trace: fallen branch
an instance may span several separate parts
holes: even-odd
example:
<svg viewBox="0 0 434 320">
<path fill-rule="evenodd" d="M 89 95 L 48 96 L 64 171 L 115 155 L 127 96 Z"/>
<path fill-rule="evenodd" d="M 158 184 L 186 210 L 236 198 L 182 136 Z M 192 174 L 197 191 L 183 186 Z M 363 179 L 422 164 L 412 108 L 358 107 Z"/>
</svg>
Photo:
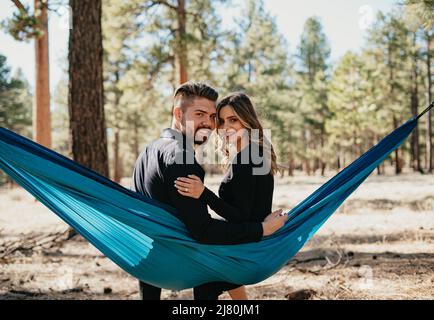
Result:
<svg viewBox="0 0 434 320">
<path fill-rule="evenodd" d="M 60 244 L 65 241 L 71 238 L 68 228 L 68 230 L 57 232 L 53 232 L 48 234 L 36 235 L 32 235 L 27 237 L 23 239 L 16 240 L 0 244 L 0 260 L 10 255 L 15 252 L 20 251 L 32 251 L 42 249 L 48 249 Z"/>
<path fill-rule="evenodd" d="M 320 275 L 326 272 L 339 266 L 343 262 L 343 258 L 345 257 L 344 266 L 346 266 L 350 260 L 349 256 L 346 251 L 342 249 L 338 246 L 335 251 L 338 256 L 337 262 L 332 262 L 329 257 L 325 255 L 307 259 L 303 260 L 294 259 L 287 264 L 295 269 L 303 273 L 310 273 L 316 275 Z M 319 269 L 314 270 L 298 267 L 297 264 L 310 262 L 314 261 L 318 261 L 323 260 L 327 261 L 327 264 Z"/>
</svg>

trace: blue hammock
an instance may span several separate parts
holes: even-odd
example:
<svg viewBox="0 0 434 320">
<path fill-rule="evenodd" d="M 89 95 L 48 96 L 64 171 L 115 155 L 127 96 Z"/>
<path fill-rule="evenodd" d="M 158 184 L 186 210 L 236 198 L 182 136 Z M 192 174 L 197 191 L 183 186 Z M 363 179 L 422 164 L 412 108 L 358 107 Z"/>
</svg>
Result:
<svg viewBox="0 0 434 320">
<path fill-rule="evenodd" d="M 264 238 L 260 242 L 234 245 L 207 245 L 196 242 L 189 235 L 183 223 L 169 212 L 171 208 L 125 188 L 57 153 L 4 128 L 0 128 L 0 167 L 19 184 L 50 209 L 120 267 L 138 279 L 158 287 L 177 290 L 193 287 L 206 282 L 223 281 L 239 284 L 252 284 L 262 281 L 275 273 L 293 257 L 343 202 L 389 154 L 401 145 L 417 124 L 418 117 L 413 117 L 332 178 L 288 212 L 289 218 L 284 227 L 274 234 Z"/>
</svg>

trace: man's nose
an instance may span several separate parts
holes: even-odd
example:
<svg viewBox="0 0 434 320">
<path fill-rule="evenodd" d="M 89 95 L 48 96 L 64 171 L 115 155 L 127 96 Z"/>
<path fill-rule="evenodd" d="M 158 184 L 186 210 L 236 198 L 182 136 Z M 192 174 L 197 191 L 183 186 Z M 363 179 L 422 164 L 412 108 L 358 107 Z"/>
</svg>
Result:
<svg viewBox="0 0 434 320">
<path fill-rule="evenodd" d="M 212 117 L 208 117 L 204 124 L 204 125 L 208 126 L 213 129 L 214 129 L 216 125 L 215 121 Z"/>
</svg>

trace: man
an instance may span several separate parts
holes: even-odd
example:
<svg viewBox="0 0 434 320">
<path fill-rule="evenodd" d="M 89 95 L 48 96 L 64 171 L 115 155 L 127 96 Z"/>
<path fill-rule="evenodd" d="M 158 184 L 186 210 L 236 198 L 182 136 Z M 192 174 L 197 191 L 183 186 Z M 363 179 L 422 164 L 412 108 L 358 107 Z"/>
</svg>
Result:
<svg viewBox="0 0 434 320">
<path fill-rule="evenodd" d="M 184 222 L 192 238 L 199 242 L 209 244 L 235 244 L 259 241 L 262 237 L 273 233 L 282 227 L 288 216 L 281 216 L 276 212 L 271 214 L 261 223 L 231 223 L 221 220 L 211 218 L 206 204 L 197 199 L 182 196 L 177 190 L 174 185 L 176 178 L 191 175 L 197 175 L 203 181 L 205 172 L 195 159 L 195 148 L 207 141 L 216 125 L 216 102 L 218 98 L 218 94 L 214 89 L 203 83 L 187 82 L 180 86 L 174 94 L 173 115 L 172 128 L 164 129 L 160 138 L 147 145 L 137 160 L 134 168 L 132 189 L 149 197 L 169 205 L 177 210 L 175 215 Z M 202 300 L 217 300 L 220 293 L 240 286 L 223 282 L 214 282 L 194 288 L 194 298 Z M 139 281 L 141 299 L 146 300 L 155 300 L 160 299 L 161 289 Z"/>
</svg>

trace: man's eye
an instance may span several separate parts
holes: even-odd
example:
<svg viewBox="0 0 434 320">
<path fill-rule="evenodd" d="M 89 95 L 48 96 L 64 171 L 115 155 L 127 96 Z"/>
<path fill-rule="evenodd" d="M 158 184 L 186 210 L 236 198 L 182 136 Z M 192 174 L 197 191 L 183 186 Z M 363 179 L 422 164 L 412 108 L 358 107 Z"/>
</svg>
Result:
<svg viewBox="0 0 434 320">
<path fill-rule="evenodd" d="M 216 118 L 216 116 L 215 115 L 211 115 L 211 119 L 215 120 Z"/>
<path fill-rule="evenodd" d="M 197 113 L 195 114 L 199 117 L 203 116 L 203 113 Z"/>
</svg>

